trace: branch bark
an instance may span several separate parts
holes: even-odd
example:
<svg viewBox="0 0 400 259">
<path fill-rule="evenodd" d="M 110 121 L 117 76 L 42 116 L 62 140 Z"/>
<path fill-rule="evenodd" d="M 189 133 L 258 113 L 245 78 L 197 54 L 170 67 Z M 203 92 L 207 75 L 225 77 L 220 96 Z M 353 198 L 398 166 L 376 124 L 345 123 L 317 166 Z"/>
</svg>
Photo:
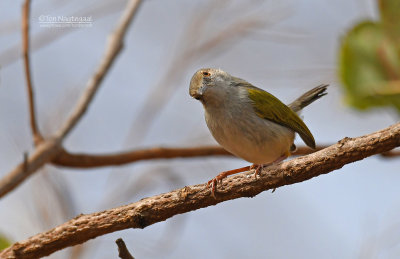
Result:
<svg viewBox="0 0 400 259">
<path fill-rule="evenodd" d="M 96 72 L 89 80 L 85 91 L 72 114 L 69 118 L 53 137 L 40 142 L 28 159 L 21 163 L 4 177 L 0 181 L 0 198 L 11 191 L 24 181 L 28 177 L 55 158 L 62 149 L 61 145 L 64 138 L 74 127 L 84 114 L 99 87 L 102 80 L 106 75 L 122 47 L 125 34 L 142 0 L 131 0 L 128 3 L 114 31 L 109 38 L 104 55 Z M 29 1 L 27 1 L 23 16 L 27 25 L 29 13 Z M 23 31 L 28 31 L 25 27 Z"/>
<path fill-rule="evenodd" d="M 344 138 L 337 143 L 317 152 L 296 158 L 289 161 L 265 168 L 261 173 L 259 178 L 249 177 L 253 172 L 244 173 L 225 179 L 219 188 L 215 199 L 210 194 L 210 189 L 204 184 L 189 186 L 174 191 L 143 199 L 135 203 L 101 212 L 79 216 L 47 232 L 41 233 L 26 240 L 14 244 L 0 253 L 1 258 L 35 258 L 45 256 L 69 246 L 76 245 L 105 234 L 129 228 L 144 228 L 155 223 L 163 221 L 173 216 L 217 204 L 229 200 L 245 197 L 252 197 L 263 191 L 301 182 L 323 174 L 339 169 L 345 165 L 373 155 L 389 151 L 394 148 L 400 146 L 400 122 L 387 128 L 374 133 L 356 138 Z"/>
</svg>

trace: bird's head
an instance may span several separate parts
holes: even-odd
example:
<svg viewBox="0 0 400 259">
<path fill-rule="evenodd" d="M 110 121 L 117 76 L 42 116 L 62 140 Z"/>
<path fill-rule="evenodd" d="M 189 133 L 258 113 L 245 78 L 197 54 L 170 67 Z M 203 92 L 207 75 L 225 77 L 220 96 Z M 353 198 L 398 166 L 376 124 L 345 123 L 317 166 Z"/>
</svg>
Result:
<svg viewBox="0 0 400 259">
<path fill-rule="evenodd" d="M 193 76 L 190 83 L 189 92 L 190 96 L 196 99 L 201 101 L 203 104 L 216 98 L 220 99 L 226 90 L 227 87 L 229 87 L 229 83 L 231 80 L 231 76 L 227 73 L 219 69 L 207 68 L 199 69 Z"/>
</svg>

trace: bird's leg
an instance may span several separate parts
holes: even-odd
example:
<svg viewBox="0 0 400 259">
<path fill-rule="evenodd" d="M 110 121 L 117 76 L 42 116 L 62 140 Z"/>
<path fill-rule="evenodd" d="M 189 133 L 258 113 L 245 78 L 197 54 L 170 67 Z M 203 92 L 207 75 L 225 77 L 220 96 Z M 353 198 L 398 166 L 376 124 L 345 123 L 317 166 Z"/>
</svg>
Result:
<svg viewBox="0 0 400 259">
<path fill-rule="evenodd" d="M 250 170 L 255 170 L 255 171 L 254 175 L 256 179 L 258 175 L 259 176 L 263 168 L 279 163 L 286 159 L 289 155 L 288 154 L 284 154 L 277 159 L 271 163 L 267 164 L 254 164 L 250 166 Z"/>
<path fill-rule="evenodd" d="M 286 159 L 289 155 L 289 153 L 283 155 L 271 163 L 267 164 L 253 164 L 253 165 L 240 168 L 222 172 L 215 177 L 206 183 L 208 188 L 211 184 L 211 192 L 213 197 L 215 198 L 215 193 L 218 182 L 222 183 L 222 179 L 223 179 L 230 175 L 235 174 L 242 172 L 247 171 L 254 169 L 255 169 L 255 177 L 260 174 L 262 169 L 265 167 L 278 163 Z"/>
<path fill-rule="evenodd" d="M 222 179 L 223 179 L 230 175 L 250 170 L 250 166 L 245 166 L 247 167 L 244 167 L 227 171 L 222 172 L 215 177 L 209 181 L 207 183 L 207 187 L 211 185 L 211 191 L 214 198 L 215 198 L 215 193 L 216 187 L 218 182 L 222 183 Z"/>
</svg>

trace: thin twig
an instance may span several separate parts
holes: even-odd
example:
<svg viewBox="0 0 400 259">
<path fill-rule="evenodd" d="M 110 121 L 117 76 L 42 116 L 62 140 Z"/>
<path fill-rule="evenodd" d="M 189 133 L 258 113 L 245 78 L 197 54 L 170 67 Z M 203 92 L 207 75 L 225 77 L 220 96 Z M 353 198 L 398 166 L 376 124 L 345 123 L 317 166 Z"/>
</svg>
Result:
<svg viewBox="0 0 400 259">
<path fill-rule="evenodd" d="M 220 146 L 203 146 L 201 147 L 173 148 L 159 147 L 135 150 L 110 154 L 95 154 L 73 153 L 63 150 L 52 162 L 53 165 L 71 168 L 93 168 L 111 166 L 118 166 L 145 160 L 180 158 L 192 158 L 210 156 L 234 156 Z M 328 147 L 330 145 L 321 145 L 314 149 L 304 146 L 298 147 L 296 151 L 291 156 L 298 156 L 310 154 Z M 395 151 L 391 151 L 380 154 L 383 158 L 391 158 L 400 157 L 400 151 Z"/>
<path fill-rule="evenodd" d="M 130 0 L 128 3 L 113 33 L 109 36 L 104 55 L 99 65 L 92 78 L 88 81 L 85 92 L 83 93 L 70 117 L 66 121 L 56 134 L 56 137 L 60 138 L 64 138 L 74 127 L 87 110 L 102 81 L 117 57 L 123 46 L 123 41 L 127 30 L 132 21 L 134 16 L 138 9 L 142 1 L 140 0 Z"/>
<path fill-rule="evenodd" d="M 391 158 L 400 157 L 400 150 L 394 150 L 386 152 L 380 154 L 382 157 L 387 158 Z"/>
<path fill-rule="evenodd" d="M 54 159 L 52 163 L 55 165 L 73 168 L 87 168 L 122 165 L 139 161 L 144 160 L 156 159 L 177 158 L 203 157 L 206 156 L 231 156 L 231 154 L 222 148 L 217 146 L 206 147 L 171 148 L 167 148 L 159 147 L 118 153 L 112 154 L 97 155 L 93 154 L 77 154 L 69 153 L 66 151 L 61 152 L 59 156 Z"/>
<path fill-rule="evenodd" d="M 22 31 L 23 53 L 24 65 L 25 75 L 27 83 L 27 87 L 29 108 L 30 120 L 30 124 L 35 146 L 40 142 L 44 140 L 38 128 L 37 123 L 35 106 L 34 97 L 34 93 L 31 73 L 30 64 L 30 52 L 29 48 L 30 44 L 29 31 L 30 7 L 30 0 L 26 0 L 23 6 L 22 17 Z"/>
<path fill-rule="evenodd" d="M 301 182 L 312 178 L 341 168 L 347 164 L 358 161 L 370 156 L 388 151 L 400 146 L 400 122 L 385 129 L 357 138 L 344 138 L 336 144 L 314 153 L 300 157 L 272 166 L 263 169 L 258 178 L 251 177 L 253 172 L 244 173 L 225 179 L 218 189 L 216 199 L 210 195 L 210 189 L 204 184 L 189 186 L 167 193 L 143 199 L 135 203 L 104 211 L 86 215 L 82 214 L 71 220 L 51 230 L 36 235 L 24 241 L 16 243 L 1 252 L 0 257 L 5 258 L 36 258 L 49 255 L 54 252 L 70 246 L 76 245 L 105 234 L 129 228 L 144 228 L 155 223 L 164 221 L 176 215 L 218 204 L 224 201 L 245 197 L 253 197 L 261 192 L 287 185 Z"/>
<path fill-rule="evenodd" d="M 134 259 L 134 258 L 130 253 L 125 244 L 125 243 L 122 238 L 120 238 L 115 241 L 118 247 L 118 251 L 120 253 L 118 254 L 121 259 Z"/>
<path fill-rule="evenodd" d="M 80 99 L 75 109 L 70 117 L 58 131 L 55 136 L 44 141 L 39 144 L 31 155 L 27 160 L 29 165 L 28 170 L 24 171 L 24 163 L 21 163 L 15 168 L 0 180 L 0 198 L 11 191 L 24 181 L 28 177 L 47 163 L 53 160 L 62 150 L 61 144 L 64 138 L 73 128 L 80 119 L 87 109 L 105 75 L 106 75 L 122 47 L 124 36 L 142 0 L 131 0 L 128 3 L 114 31 L 109 37 L 108 43 L 106 47 L 105 53 L 96 72 L 94 74 L 88 81 L 86 90 Z"/>
</svg>

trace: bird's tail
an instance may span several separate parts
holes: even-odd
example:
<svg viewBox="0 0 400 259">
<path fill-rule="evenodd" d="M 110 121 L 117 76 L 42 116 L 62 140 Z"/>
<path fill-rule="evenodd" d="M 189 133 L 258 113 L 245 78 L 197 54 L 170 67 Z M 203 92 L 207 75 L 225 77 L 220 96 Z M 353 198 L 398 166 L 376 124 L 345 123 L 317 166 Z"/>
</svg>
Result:
<svg viewBox="0 0 400 259">
<path fill-rule="evenodd" d="M 302 109 L 310 104 L 316 100 L 327 94 L 326 92 L 327 88 L 330 85 L 326 84 L 322 84 L 305 93 L 287 106 L 297 113 L 301 111 Z"/>
</svg>

